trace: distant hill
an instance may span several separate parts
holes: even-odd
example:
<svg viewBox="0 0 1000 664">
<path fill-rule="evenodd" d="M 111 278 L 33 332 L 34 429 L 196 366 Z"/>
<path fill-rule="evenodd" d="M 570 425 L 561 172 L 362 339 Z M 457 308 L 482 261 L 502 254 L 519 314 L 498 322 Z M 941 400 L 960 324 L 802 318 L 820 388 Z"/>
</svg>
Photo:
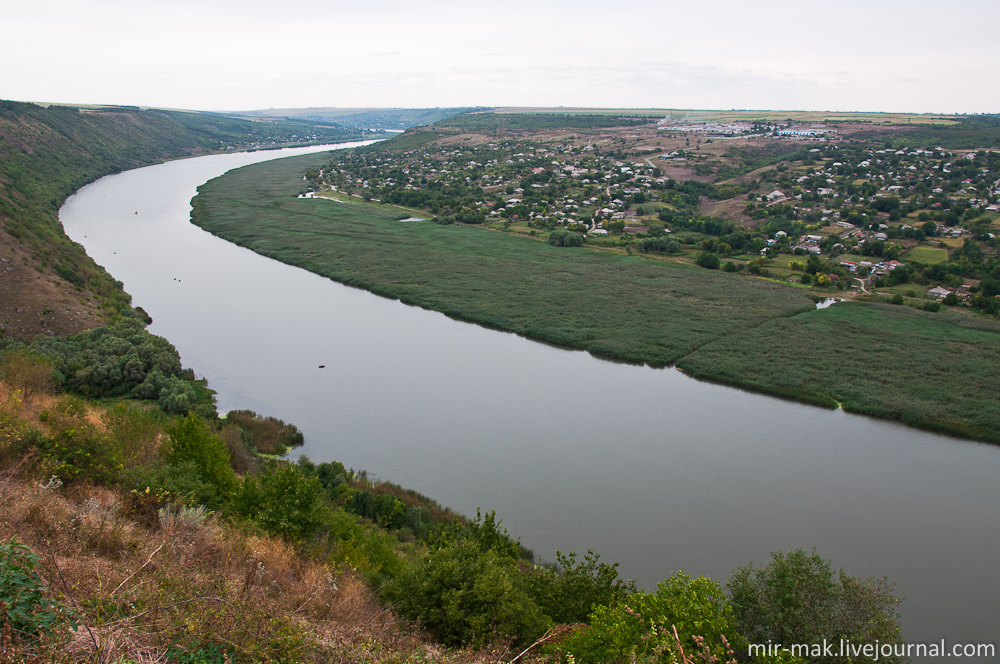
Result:
<svg viewBox="0 0 1000 664">
<path fill-rule="evenodd" d="M 304 120 L 289 122 L 240 120 L 212 114 L 119 107 L 80 108 L 0 101 L 0 335 L 28 339 L 40 333 L 66 335 L 103 324 L 131 301 L 121 286 L 66 236 L 58 219 L 58 210 L 67 197 L 82 186 L 105 175 L 171 159 L 225 150 L 250 149 L 340 141 L 360 137 L 360 132 L 340 126 L 319 126 Z"/>
<path fill-rule="evenodd" d="M 332 122 L 348 128 L 359 129 L 371 129 L 404 130 L 412 127 L 428 125 L 453 116 L 475 110 L 487 110 L 482 108 L 462 107 L 448 108 L 415 109 L 343 108 L 321 107 L 300 109 L 273 109 L 231 113 L 226 115 L 243 118 L 263 118 L 280 119 L 288 121 L 303 120 L 314 122 Z"/>
</svg>

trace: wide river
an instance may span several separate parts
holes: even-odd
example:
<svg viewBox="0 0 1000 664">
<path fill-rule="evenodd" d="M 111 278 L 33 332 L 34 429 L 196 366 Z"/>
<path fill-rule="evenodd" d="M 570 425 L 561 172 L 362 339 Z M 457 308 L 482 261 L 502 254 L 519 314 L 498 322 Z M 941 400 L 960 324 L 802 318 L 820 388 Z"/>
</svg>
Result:
<svg viewBox="0 0 1000 664">
<path fill-rule="evenodd" d="M 647 589 L 676 570 L 724 581 L 736 566 L 769 561 L 771 551 L 811 547 L 853 576 L 886 576 L 898 584 L 904 633 L 910 642 L 997 643 L 1000 637 L 1000 447 L 943 437 L 884 421 L 811 407 L 694 380 L 677 371 L 618 364 L 471 325 L 344 286 L 223 241 L 189 224 L 190 201 L 198 185 L 237 166 L 317 150 L 309 148 L 186 159 L 117 174 L 87 186 L 67 201 L 60 216 L 68 234 L 115 277 L 154 320 L 151 330 L 175 343 L 185 363 L 217 390 L 220 411 L 245 407 L 298 424 L 307 439 L 302 452 L 318 461 L 334 460 L 418 490 L 463 513 L 495 509 L 507 528 L 544 559 L 554 560 L 555 550 L 583 552 L 591 548 Z"/>
</svg>

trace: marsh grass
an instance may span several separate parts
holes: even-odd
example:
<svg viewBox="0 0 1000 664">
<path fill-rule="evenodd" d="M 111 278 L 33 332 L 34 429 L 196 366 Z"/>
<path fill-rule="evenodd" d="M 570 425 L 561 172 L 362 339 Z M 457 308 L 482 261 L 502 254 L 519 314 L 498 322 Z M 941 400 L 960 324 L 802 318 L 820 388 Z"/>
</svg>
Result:
<svg viewBox="0 0 1000 664">
<path fill-rule="evenodd" d="M 202 186 L 194 202 L 193 220 L 204 229 L 257 252 L 344 283 L 471 322 L 616 360 L 665 366 L 704 343 L 737 330 L 806 310 L 813 305 L 799 290 L 684 265 L 577 248 L 553 247 L 538 239 L 515 237 L 477 226 L 397 223 L 395 208 L 353 207 L 297 197 L 303 169 L 321 165 L 324 156 L 312 155 L 300 158 L 277 160 L 233 171 Z"/>
<path fill-rule="evenodd" d="M 1000 443 L 1000 402 L 995 398 L 1000 381 L 1000 323 L 990 319 L 920 311 L 913 308 L 871 303 L 845 303 L 766 323 L 708 344 L 680 360 L 677 365 L 691 375 L 829 407 L 841 404 L 846 411 L 901 421 L 911 426 Z"/>
</svg>

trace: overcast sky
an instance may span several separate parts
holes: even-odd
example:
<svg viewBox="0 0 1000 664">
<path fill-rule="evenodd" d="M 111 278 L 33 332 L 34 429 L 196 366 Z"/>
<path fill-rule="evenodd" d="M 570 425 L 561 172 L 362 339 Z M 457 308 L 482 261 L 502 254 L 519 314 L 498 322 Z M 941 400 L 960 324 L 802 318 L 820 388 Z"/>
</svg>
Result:
<svg viewBox="0 0 1000 664">
<path fill-rule="evenodd" d="M 1000 0 L 969 0 L 958 5 L 925 0 L 672 1 L 516 0 L 501 2 L 375 0 L 300 2 L 265 0 L 0 0 L 3 34 L 0 50 L 0 98 L 29 101 L 134 105 L 211 110 L 317 107 L 573 106 L 639 108 L 752 109 L 926 112 L 1000 112 L 1000 51 L 992 34 L 1000 24 Z"/>
</svg>

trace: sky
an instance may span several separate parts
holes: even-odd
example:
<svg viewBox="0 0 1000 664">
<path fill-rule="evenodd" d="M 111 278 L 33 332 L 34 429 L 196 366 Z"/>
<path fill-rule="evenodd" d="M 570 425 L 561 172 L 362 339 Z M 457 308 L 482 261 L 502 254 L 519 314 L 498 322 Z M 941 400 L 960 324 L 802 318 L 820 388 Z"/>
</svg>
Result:
<svg viewBox="0 0 1000 664">
<path fill-rule="evenodd" d="M 511 0 L 489 3 L 449 0 L 364 0 L 291 3 L 263 0 L 0 0 L 4 37 L 0 45 L 0 98 L 24 101 L 129 105 L 219 111 L 317 107 L 570 106 L 579 107 L 986 113 L 1000 113 L 1000 55 L 989 31 L 1000 23 L 1000 1 L 973 0 L 951 5 L 934 0 L 760 0 L 619 0 Z"/>
</svg>

